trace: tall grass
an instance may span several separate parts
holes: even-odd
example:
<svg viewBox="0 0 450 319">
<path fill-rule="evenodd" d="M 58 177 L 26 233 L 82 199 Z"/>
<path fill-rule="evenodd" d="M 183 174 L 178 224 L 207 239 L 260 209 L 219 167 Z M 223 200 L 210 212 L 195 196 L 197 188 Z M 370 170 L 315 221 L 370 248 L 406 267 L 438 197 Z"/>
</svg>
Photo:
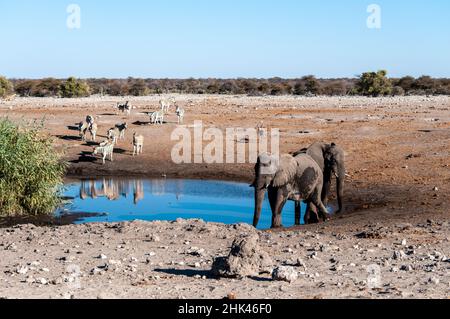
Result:
<svg viewBox="0 0 450 319">
<path fill-rule="evenodd" d="M 60 155 L 55 152 L 52 139 L 42 132 L 42 124 L 16 125 L 8 119 L 0 119 L 0 216 L 14 216 L 50 214 L 60 203 L 60 187 L 62 186 L 66 165 L 61 159 Z"/>
</svg>

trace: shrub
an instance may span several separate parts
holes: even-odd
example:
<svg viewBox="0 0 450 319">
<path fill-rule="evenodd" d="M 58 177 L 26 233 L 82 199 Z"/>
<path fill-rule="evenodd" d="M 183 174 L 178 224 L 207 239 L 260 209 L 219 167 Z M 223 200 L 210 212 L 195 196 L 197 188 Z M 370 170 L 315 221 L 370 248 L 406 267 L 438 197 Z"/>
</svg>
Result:
<svg viewBox="0 0 450 319">
<path fill-rule="evenodd" d="M 12 83 L 7 79 L 4 77 L 0 76 L 0 98 L 2 98 L 12 94 L 14 92 Z"/>
<path fill-rule="evenodd" d="M 405 90 L 400 86 L 395 86 L 394 88 L 393 86 L 392 95 L 395 96 L 404 96 L 405 94 Z"/>
<path fill-rule="evenodd" d="M 31 126 L 17 126 L 7 119 L 0 119 L 0 216 L 38 215 L 51 213 L 60 203 L 59 190 L 62 185 L 66 164 L 60 160 L 60 155 L 56 154 L 53 148 L 51 139 L 40 132 L 40 127 L 35 124 Z"/>
<path fill-rule="evenodd" d="M 90 91 L 89 87 L 87 83 L 83 81 L 75 79 L 74 77 L 70 77 L 65 82 L 60 85 L 60 93 L 62 97 L 66 98 L 70 98 L 85 97 L 90 95 Z"/>
<path fill-rule="evenodd" d="M 356 92 L 362 95 L 369 96 L 377 97 L 378 96 L 387 95 L 391 94 L 392 90 L 392 84 L 390 80 L 386 76 L 388 71 L 383 70 L 376 72 L 367 72 L 362 74 L 356 84 Z"/>
<path fill-rule="evenodd" d="M 34 87 L 32 91 L 32 96 L 37 97 L 46 97 L 59 96 L 60 92 L 61 81 L 57 79 L 51 78 L 47 78 L 39 81 L 38 82 Z"/>
</svg>

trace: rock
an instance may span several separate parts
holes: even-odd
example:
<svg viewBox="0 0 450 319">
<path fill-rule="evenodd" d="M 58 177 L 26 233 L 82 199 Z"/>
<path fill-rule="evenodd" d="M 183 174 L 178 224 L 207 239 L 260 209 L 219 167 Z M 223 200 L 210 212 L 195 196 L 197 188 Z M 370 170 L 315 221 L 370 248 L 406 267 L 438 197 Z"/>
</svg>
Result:
<svg viewBox="0 0 450 319">
<path fill-rule="evenodd" d="M 258 235 L 251 235 L 248 237 L 234 239 L 229 255 L 225 257 L 219 257 L 215 258 L 211 269 L 212 274 L 215 276 L 230 278 L 242 278 L 252 276 L 256 276 L 263 272 L 268 272 L 269 274 L 272 270 L 272 260 L 267 252 L 263 251 L 257 243 L 259 238 Z"/>
<path fill-rule="evenodd" d="M 150 234 L 152 235 L 148 235 L 148 239 L 149 237 L 148 241 L 153 242 L 160 242 L 160 237 L 154 234 Z"/>
<path fill-rule="evenodd" d="M 47 279 L 43 278 L 37 278 L 35 282 L 42 285 L 47 285 L 48 283 Z"/>
<path fill-rule="evenodd" d="M 295 269 L 294 267 L 282 266 L 279 267 L 274 269 L 272 273 L 272 279 L 275 281 L 283 281 L 291 283 L 297 280 L 298 278 L 298 273 Z"/>
<path fill-rule="evenodd" d="M 306 272 L 307 268 L 306 264 L 301 258 L 297 258 L 295 266 L 299 267 L 303 267 Z"/>
<path fill-rule="evenodd" d="M 101 259 L 107 259 L 107 256 L 103 254 L 101 254 L 96 258 Z"/>
<path fill-rule="evenodd" d="M 188 250 L 187 250 L 186 254 L 198 257 L 202 257 L 205 256 L 205 249 L 196 247 L 192 247 Z"/>
<path fill-rule="evenodd" d="M 431 284 L 436 284 L 437 286 L 440 282 L 439 278 L 435 277 L 430 277 L 432 278 L 429 278 L 428 282 Z"/>
<path fill-rule="evenodd" d="M 17 266 L 16 273 L 24 275 L 28 272 L 28 269 L 29 271 L 28 267 L 22 266 L 18 267 Z"/>
<path fill-rule="evenodd" d="M 407 272 L 409 272 L 413 270 L 412 266 L 410 265 L 402 265 L 400 269 L 401 270 Z"/>
<path fill-rule="evenodd" d="M 407 255 L 406 254 L 403 250 L 399 250 L 401 251 L 394 251 L 393 258 L 393 259 L 397 260 L 401 260 L 405 259 Z"/>
<path fill-rule="evenodd" d="M 236 300 L 237 298 L 237 297 L 236 293 L 232 292 L 230 293 L 229 293 L 225 299 L 232 300 Z"/>
<path fill-rule="evenodd" d="M 335 272 L 341 271 L 343 270 L 343 266 L 340 264 L 338 263 L 334 265 L 329 269 L 332 271 L 337 271 Z"/>
</svg>

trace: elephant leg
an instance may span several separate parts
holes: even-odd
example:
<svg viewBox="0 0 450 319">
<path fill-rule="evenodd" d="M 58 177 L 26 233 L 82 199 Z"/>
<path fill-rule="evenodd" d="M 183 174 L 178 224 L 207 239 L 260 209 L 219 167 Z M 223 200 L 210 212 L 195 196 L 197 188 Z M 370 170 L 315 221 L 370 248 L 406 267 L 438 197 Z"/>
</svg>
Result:
<svg viewBox="0 0 450 319">
<path fill-rule="evenodd" d="M 282 211 L 287 200 L 287 197 L 283 195 L 283 191 L 278 190 L 276 197 L 275 208 L 272 213 L 272 227 L 270 228 L 276 228 L 283 227 L 282 224 Z"/>
<path fill-rule="evenodd" d="M 295 201 L 295 225 L 300 225 L 301 213 L 301 202 L 299 201 Z"/>
<path fill-rule="evenodd" d="M 325 168 L 324 172 L 323 179 L 324 180 L 322 189 L 321 198 L 322 203 L 326 206 L 328 205 L 328 197 L 330 192 L 331 186 L 331 177 L 332 175 L 330 169 Z"/>
<path fill-rule="evenodd" d="M 319 217 L 323 219 L 323 221 L 326 221 L 328 218 L 328 212 L 321 200 L 321 191 L 319 186 L 314 192 L 310 200 L 316 207 L 318 212 Z"/>
<path fill-rule="evenodd" d="M 317 212 L 317 210 L 313 204 L 309 201 L 307 203 L 307 209 L 305 215 L 305 224 L 312 224 L 319 223 L 319 218 Z"/>
<path fill-rule="evenodd" d="M 277 190 L 272 188 L 269 188 L 268 191 L 268 198 L 270 205 L 272 213 L 274 213 L 276 208 L 277 194 Z"/>
</svg>

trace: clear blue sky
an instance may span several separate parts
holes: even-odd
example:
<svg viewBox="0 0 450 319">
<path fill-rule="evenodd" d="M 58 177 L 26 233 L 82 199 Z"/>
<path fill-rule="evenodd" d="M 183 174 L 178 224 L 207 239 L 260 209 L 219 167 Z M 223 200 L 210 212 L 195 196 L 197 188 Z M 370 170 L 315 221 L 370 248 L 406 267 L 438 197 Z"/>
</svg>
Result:
<svg viewBox="0 0 450 319">
<path fill-rule="evenodd" d="M 150 77 L 154 78 L 219 77 L 298 77 L 313 73 L 319 77 L 351 77 L 368 70 L 387 69 L 394 76 L 429 74 L 438 77 L 450 77 L 450 1 L 446 0 L 245 0 L 68 0 L 0 0 L 0 73 L 8 77 L 66 77 L 72 75 L 79 77 Z M 380 4 L 382 11 L 382 29 L 367 29 L 367 6 L 372 3 Z M 73 2 L 81 7 L 81 30 L 69 30 L 66 25 L 67 16 L 66 9 Z"/>
</svg>

